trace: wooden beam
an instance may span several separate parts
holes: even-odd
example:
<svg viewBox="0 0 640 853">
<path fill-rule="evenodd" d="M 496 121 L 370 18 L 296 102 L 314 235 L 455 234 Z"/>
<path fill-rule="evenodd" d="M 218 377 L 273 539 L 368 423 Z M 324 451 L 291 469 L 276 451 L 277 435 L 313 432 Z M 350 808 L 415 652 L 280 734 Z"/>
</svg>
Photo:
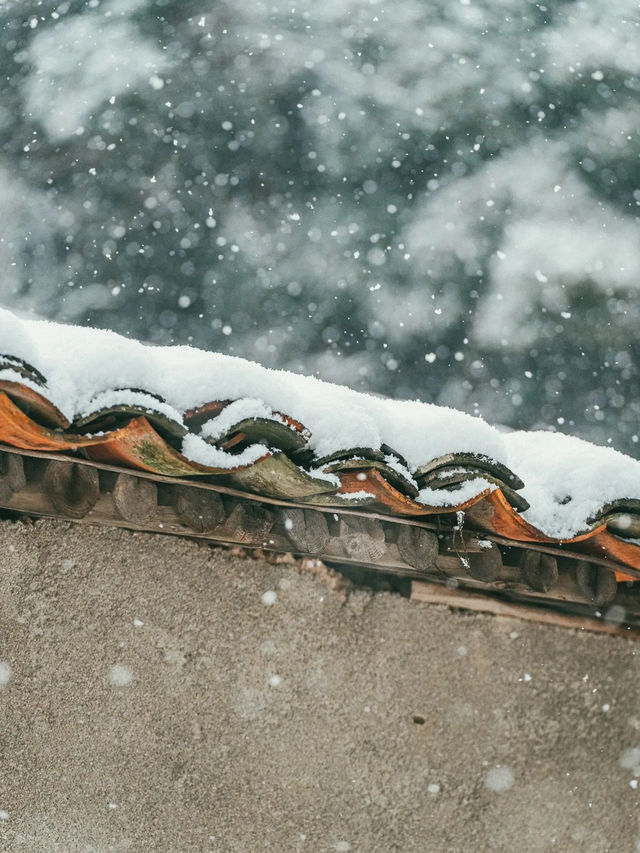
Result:
<svg viewBox="0 0 640 853">
<path fill-rule="evenodd" d="M 554 625 L 561 627 L 636 639 L 640 639 L 640 630 L 612 625 L 593 618 L 546 610 L 528 605 L 505 601 L 499 598 L 462 589 L 451 589 L 440 585 L 412 579 L 410 599 L 420 602 L 443 605 L 450 608 L 490 614 L 503 617 Z"/>
</svg>

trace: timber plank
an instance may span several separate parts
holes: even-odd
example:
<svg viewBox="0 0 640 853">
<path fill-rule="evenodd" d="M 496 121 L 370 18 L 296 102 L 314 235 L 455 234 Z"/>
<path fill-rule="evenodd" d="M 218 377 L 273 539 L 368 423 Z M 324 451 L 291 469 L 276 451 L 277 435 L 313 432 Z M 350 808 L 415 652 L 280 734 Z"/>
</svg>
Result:
<svg viewBox="0 0 640 853">
<path fill-rule="evenodd" d="M 437 584 L 413 580 L 411 588 L 411 599 L 419 602 L 442 605 L 451 608 L 491 614 L 496 616 L 534 622 L 579 630 L 637 639 L 640 637 L 640 629 L 621 627 L 581 616 L 548 611 L 524 604 L 516 604 L 467 590 L 451 589 Z"/>
</svg>

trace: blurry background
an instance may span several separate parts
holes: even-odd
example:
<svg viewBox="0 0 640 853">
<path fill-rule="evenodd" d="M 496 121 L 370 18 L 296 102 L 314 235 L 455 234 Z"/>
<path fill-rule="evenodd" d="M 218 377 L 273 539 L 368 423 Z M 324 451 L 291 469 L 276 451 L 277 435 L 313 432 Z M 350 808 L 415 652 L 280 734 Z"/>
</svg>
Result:
<svg viewBox="0 0 640 853">
<path fill-rule="evenodd" d="M 640 408 L 639 329 L 640 249 L 640 8 L 635 0 L 536 3 L 523 0 L 229 0 L 64 0 L 2 0 L 0 15 L 0 304 L 49 318 L 107 327 L 155 342 L 193 343 L 386 394 L 450 404 L 512 426 L 558 428 L 637 454 Z"/>
</svg>

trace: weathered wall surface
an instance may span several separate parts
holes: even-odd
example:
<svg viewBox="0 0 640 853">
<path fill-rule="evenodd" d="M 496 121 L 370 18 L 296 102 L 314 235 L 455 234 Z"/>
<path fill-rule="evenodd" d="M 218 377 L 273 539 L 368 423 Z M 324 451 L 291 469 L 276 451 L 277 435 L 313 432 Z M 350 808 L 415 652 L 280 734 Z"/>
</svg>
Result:
<svg viewBox="0 0 640 853">
<path fill-rule="evenodd" d="M 433 851 L 640 851 L 639 799 L 640 743 L 640 643 L 482 616 L 457 614 L 385 594 L 356 593 L 343 605 L 318 578 L 299 574 L 294 568 L 231 557 L 223 551 L 165 537 L 48 522 L 29 525 L 3 522 L 0 526 L 0 785 L 0 850 L 44 853 L 228 851 L 429 853 Z"/>
</svg>

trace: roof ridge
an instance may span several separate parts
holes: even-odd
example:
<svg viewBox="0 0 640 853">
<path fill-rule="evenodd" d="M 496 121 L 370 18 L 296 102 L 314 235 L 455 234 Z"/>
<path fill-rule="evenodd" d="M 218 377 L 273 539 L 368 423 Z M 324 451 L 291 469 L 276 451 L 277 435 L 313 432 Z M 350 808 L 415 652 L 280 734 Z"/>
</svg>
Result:
<svg viewBox="0 0 640 853">
<path fill-rule="evenodd" d="M 337 504 L 367 494 L 390 514 L 419 516 L 468 509 L 487 499 L 492 508 L 491 522 L 532 541 L 566 541 L 592 534 L 614 516 L 616 535 L 639 536 L 640 462 L 617 451 L 558 433 L 535 431 L 503 434 L 480 418 L 449 408 L 421 402 L 382 398 L 310 377 L 273 369 L 240 358 L 183 346 L 153 347 L 108 331 L 20 318 L 0 308 L 0 442 L 23 449 L 81 451 L 89 457 L 171 476 L 224 477 L 241 488 L 268 496 L 332 500 Z M 626 529 L 624 516 L 633 516 Z"/>
</svg>

